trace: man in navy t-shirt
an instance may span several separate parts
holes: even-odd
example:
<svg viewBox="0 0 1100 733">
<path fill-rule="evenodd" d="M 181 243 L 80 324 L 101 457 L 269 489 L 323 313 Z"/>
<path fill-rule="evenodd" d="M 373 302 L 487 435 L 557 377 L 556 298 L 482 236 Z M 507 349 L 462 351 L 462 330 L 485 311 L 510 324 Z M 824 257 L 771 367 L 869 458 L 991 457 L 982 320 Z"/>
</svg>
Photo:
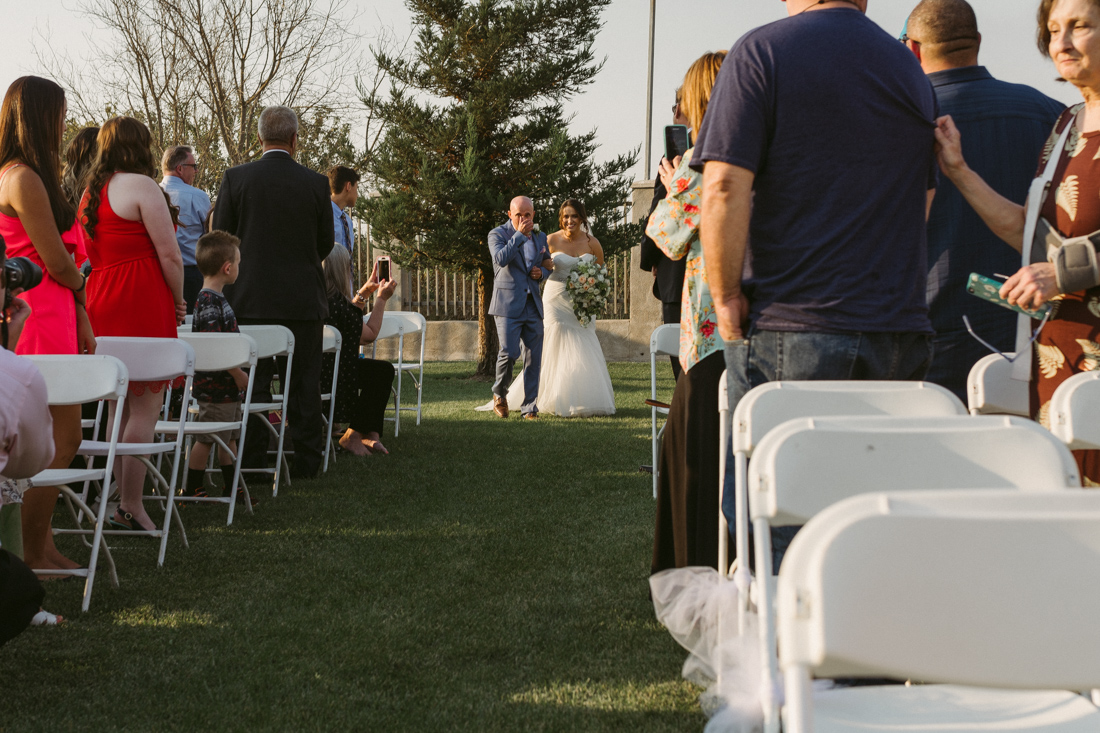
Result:
<svg viewBox="0 0 1100 733">
<path fill-rule="evenodd" d="M 933 128 L 937 113 L 935 94 L 912 53 L 865 16 L 867 0 L 787 0 L 789 18 L 755 29 L 739 40 L 723 63 L 697 141 L 692 165 L 704 168 L 701 235 L 710 285 L 727 351 L 731 408 L 751 388 L 768 381 L 818 379 L 921 379 L 931 360 L 931 330 L 925 298 L 926 272 L 925 219 L 936 181 Z"/>
</svg>

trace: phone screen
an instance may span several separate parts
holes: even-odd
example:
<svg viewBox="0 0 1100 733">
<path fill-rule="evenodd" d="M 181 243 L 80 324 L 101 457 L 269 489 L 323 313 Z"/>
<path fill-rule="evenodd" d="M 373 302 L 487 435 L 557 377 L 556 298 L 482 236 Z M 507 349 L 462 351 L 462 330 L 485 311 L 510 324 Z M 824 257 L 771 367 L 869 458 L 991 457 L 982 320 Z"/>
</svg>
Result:
<svg viewBox="0 0 1100 733">
<path fill-rule="evenodd" d="M 665 127 L 665 158 L 671 162 L 676 156 L 681 156 L 686 152 L 690 145 L 689 141 L 688 128 L 683 125 L 670 125 Z"/>
<path fill-rule="evenodd" d="M 389 258 L 379 258 L 378 263 L 378 274 L 379 282 L 385 281 L 390 279 L 390 262 Z"/>
</svg>

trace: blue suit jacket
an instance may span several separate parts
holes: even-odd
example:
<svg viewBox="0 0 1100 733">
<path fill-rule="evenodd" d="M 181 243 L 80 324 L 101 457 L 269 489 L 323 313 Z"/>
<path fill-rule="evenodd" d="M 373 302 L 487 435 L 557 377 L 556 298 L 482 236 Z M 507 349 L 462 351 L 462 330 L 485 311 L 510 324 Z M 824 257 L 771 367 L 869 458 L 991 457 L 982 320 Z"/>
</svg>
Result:
<svg viewBox="0 0 1100 733">
<path fill-rule="evenodd" d="M 550 257 L 545 234 L 538 232 L 532 233 L 538 252 L 535 262 L 529 264 L 524 260 L 523 247 L 528 238 L 517 231 L 510 221 L 490 231 L 488 242 L 494 269 L 493 293 L 488 314 L 516 319 L 522 315 L 528 294 L 532 295 L 540 316 L 544 314 L 539 284 L 546 279 L 550 271 L 541 266 L 541 262 Z M 530 277 L 530 267 L 537 264 L 542 272 L 542 280 L 536 280 Z"/>
</svg>

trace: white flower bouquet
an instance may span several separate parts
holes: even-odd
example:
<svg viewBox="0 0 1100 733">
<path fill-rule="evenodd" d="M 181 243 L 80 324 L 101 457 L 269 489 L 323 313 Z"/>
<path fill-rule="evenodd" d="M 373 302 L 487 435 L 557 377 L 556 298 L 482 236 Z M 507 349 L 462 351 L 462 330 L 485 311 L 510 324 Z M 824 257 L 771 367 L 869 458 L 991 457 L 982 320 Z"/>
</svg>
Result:
<svg viewBox="0 0 1100 733">
<path fill-rule="evenodd" d="M 611 284 L 606 266 L 593 261 L 591 262 L 578 262 L 573 268 L 565 284 L 566 291 L 572 302 L 574 313 L 581 325 L 586 327 L 599 312 L 603 310 L 607 303 L 611 288 Z"/>
</svg>

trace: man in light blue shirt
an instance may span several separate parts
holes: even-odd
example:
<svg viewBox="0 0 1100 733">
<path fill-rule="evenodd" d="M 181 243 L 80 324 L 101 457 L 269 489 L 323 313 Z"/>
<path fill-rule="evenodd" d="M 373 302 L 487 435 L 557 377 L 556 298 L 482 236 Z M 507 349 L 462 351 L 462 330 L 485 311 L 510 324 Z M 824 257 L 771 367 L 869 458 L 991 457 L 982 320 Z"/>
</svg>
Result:
<svg viewBox="0 0 1100 733">
<path fill-rule="evenodd" d="M 349 253 L 353 253 L 354 233 L 351 220 L 344 210 L 355 205 L 358 197 L 358 184 L 361 176 L 354 170 L 345 166 L 335 166 L 327 172 L 330 188 L 330 198 L 332 203 L 334 222 L 335 243 L 343 245 Z"/>
<path fill-rule="evenodd" d="M 192 147 L 180 145 L 167 148 L 162 158 L 162 188 L 168 195 L 173 205 L 179 208 L 179 224 L 176 234 L 184 265 L 184 297 L 187 304 L 187 313 L 192 313 L 195 301 L 203 283 L 203 277 L 196 264 L 195 251 L 197 241 L 208 229 L 208 218 L 211 208 L 210 196 L 192 185 L 196 175 L 196 165 Z"/>
</svg>

